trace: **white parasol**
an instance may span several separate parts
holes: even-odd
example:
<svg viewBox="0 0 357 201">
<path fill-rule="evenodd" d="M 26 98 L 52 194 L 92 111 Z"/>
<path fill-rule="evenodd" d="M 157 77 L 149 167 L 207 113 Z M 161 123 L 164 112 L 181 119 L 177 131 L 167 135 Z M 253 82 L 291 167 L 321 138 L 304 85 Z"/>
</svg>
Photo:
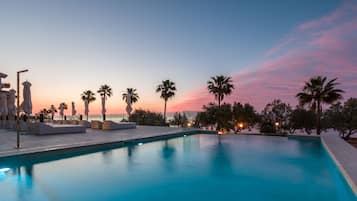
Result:
<svg viewBox="0 0 357 201">
<path fill-rule="evenodd" d="M 32 106 L 31 93 L 30 86 L 31 88 L 31 83 L 27 81 L 26 81 L 22 83 L 24 87 L 23 90 L 23 102 L 21 103 L 21 107 L 22 109 L 27 115 L 32 114 Z"/>
<path fill-rule="evenodd" d="M 5 92 L 0 92 L 0 115 L 5 116 L 9 115 L 8 114 L 7 100 L 7 96 Z"/>
<path fill-rule="evenodd" d="M 64 104 L 61 103 L 59 107 L 60 113 L 60 115 L 63 119 L 64 113 Z"/>
<path fill-rule="evenodd" d="M 13 89 L 11 89 L 10 91 L 9 89 L 8 105 L 8 114 L 11 116 L 15 116 L 16 114 L 16 108 L 15 104 L 16 98 L 16 91 Z"/>
<path fill-rule="evenodd" d="M 54 105 L 51 105 L 50 109 L 51 113 L 51 118 L 53 121 L 54 116 L 56 112 L 56 109 Z"/>
<path fill-rule="evenodd" d="M 72 116 L 75 116 L 77 112 L 75 108 L 75 104 L 76 103 L 72 102 Z"/>
</svg>

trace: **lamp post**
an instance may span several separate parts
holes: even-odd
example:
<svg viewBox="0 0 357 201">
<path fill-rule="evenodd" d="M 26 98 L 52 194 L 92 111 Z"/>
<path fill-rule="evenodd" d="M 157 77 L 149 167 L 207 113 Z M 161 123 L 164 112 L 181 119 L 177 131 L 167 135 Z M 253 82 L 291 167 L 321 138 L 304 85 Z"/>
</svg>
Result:
<svg viewBox="0 0 357 201">
<path fill-rule="evenodd" d="M 20 74 L 26 72 L 28 72 L 28 69 L 20 71 L 17 72 L 17 119 L 16 117 L 17 121 L 17 146 L 16 146 L 18 150 L 20 147 L 20 122 L 19 118 L 20 114 Z"/>
</svg>

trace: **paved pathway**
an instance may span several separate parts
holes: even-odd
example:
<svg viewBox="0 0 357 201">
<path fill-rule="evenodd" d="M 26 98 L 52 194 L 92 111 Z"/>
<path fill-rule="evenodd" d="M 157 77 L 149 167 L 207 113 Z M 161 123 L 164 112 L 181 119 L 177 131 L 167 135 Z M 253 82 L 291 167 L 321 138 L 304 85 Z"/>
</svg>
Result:
<svg viewBox="0 0 357 201">
<path fill-rule="evenodd" d="M 17 150 L 16 148 L 16 132 L 3 129 L 0 129 L 0 157 L 39 152 L 60 149 L 77 147 L 100 144 L 111 143 L 137 139 L 168 135 L 172 135 L 188 131 L 193 131 L 198 129 L 173 128 L 165 127 L 143 126 L 137 126 L 137 129 L 129 129 L 123 130 L 107 131 L 88 129 L 86 133 L 72 134 L 46 135 L 47 136 L 27 135 L 21 135 L 21 149 Z"/>
<path fill-rule="evenodd" d="M 329 134 L 325 133 L 321 135 L 321 137 L 322 141 L 335 162 L 347 180 L 347 181 L 356 195 L 357 197 L 357 149 L 342 139 L 337 135 Z"/>
</svg>

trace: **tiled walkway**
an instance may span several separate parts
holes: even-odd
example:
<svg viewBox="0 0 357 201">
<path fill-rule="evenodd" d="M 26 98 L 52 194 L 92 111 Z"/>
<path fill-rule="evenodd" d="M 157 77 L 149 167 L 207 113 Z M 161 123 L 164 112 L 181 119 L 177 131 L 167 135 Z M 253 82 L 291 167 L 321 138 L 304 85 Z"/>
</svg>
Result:
<svg viewBox="0 0 357 201">
<path fill-rule="evenodd" d="M 0 157 L 29 153 L 34 153 L 44 151 L 60 149 L 77 147 L 100 144 L 119 142 L 129 140 L 145 138 L 166 135 L 175 134 L 187 131 L 191 131 L 195 129 L 191 129 L 162 127 L 139 126 L 135 129 L 131 129 L 111 131 L 107 131 L 87 129 L 87 133 L 73 134 L 47 135 L 46 136 L 26 135 L 21 135 L 21 149 L 17 150 L 16 148 L 16 132 L 3 129 L 0 129 Z"/>
</svg>

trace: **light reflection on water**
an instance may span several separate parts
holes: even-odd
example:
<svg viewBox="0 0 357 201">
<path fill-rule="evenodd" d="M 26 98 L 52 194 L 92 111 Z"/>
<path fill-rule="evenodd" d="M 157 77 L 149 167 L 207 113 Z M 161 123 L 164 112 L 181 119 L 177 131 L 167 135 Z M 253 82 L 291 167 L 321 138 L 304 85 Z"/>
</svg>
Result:
<svg viewBox="0 0 357 201">
<path fill-rule="evenodd" d="M 11 167 L 10 171 L 0 175 L 1 200 L 11 201 L 24 200 L 32 201 L 97 200 L 186 200 L 216 200 L 220 199 L 249 201 L 262 200 L 296 200 L 357 201 L 318 141 L 314 140 L 290 140 L 280 137 L 195 135 L 147 143 L 140 146 L 133 144 L 122 148 L 95 150 L 57 155 L 41 155 L 19 159 L 12 159 L 2 160 L 0 166 Z"/>
</svg>

